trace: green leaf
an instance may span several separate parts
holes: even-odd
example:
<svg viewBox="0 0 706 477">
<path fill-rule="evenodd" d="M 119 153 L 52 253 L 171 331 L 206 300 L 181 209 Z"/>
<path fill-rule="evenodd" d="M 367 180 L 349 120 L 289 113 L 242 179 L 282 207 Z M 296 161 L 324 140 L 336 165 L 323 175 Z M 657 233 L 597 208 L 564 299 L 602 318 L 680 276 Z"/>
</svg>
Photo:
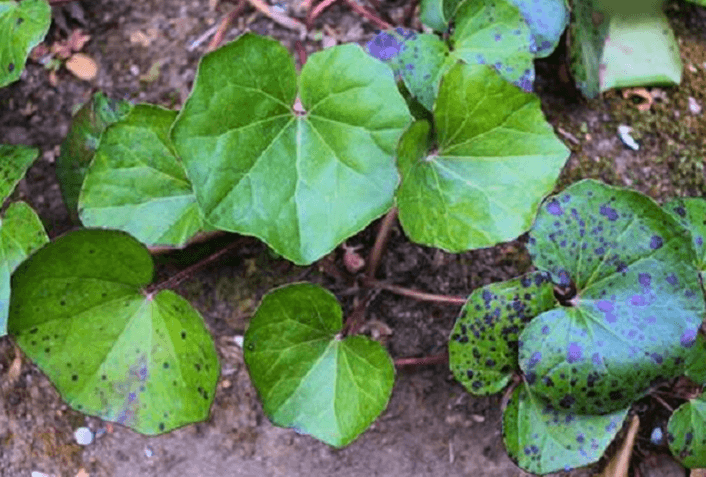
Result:
<svg viewBox="0 0 706 477">
<path fill-rule="evenodd" d="M 686 468 L 701 468 L 706 467 L 706 396 L 702 395 L 683 404 L 673 413 L 668 422 L 668 439 L 670 451 Z"/>
<path fill-rule="evenodd" d="M 696 339 L 695 350 L 687 357 L 685 365 L 684 375 L 688 377 L 700 386 L 706 385 L 706 340 L 703 335 L 699 333 Z"/>
<path fill-rule="evenodd" d="M 641 2 L 614 2 L 610 0 L 588 0 L 576 3 L 574 13 L 577 20 L 572 29 L 572 68 L 580 89 L 589 98 L 612 88 L 653 85 L 672 85 L 680 83 L 682 67 L 678 45 L 663 9 L 664 0 L 652 0 Z"/>
<path fill-rule="evenodd" d="M 7 335 L 7 323 L 11 291 L 10 282 L 12 272 L 33 252 L 49 240 L 40 219 L 29 205 L 23 202 L 16 202 L 9 206 L 0 225 L 0 337 Z"/>
<path fill-rule="evenodd" d="M 137 241 L 123 232 L 89 229 L 82 229 L 70 233 L 43 247 L 18 267 L 12 278 L 12 294 L 8 326 L 18 345 L 51 380 L 66 402 L 76 410 L 127 426 L 142 434 L 155 435 L 206 418 L 214 395 L 219 369 L 215 348 L 201 317 L 186 300 L 166 289 L 153 296 L 140 290 L 152 280 L 153 264 L 149 252 Z"/>
<path fill-rule="evenodd" d="M 449 357 L 450 367 L 455 377 L 470 392 L 481 395 L 491 394 L 501 391 L 509 382 L 514 371 L 518 370 L 518 337 L 528 322 L 537 315 L 556 306 L 552 285 L 547 274 L 540 272 L 534 272 L 505 282 L 493 283 L 474 291 L 462 309 L 453 329 L 449 341 Z"/>
<path fill-rule="evenodd" d="M 366 55 L 357 45 L 351 44 L 330 48 L 312 55 L 303 68 L 299 82 L 302 111 L 294 105 L 297 81 L 293 61 L 285 48 L 273 40 L 246 33 L 235 41 L 205 56 L 201 61 L 192 93 L 178 117 L 172 131 L 173 140 L 186 168 L 206 221 L 222 229 L 259 237 L 287 259 L 299 264 L 310 264 L 390 209 L 398 178 L 393 155 L 400 135 L 412 118 L 388 68 Z"/>
<path fill-rule="evenodd" d="M 148 246 L 157 245 L 183 246 L 203 225 L 193 192 L 183 166 L 176 156 L 168 134 L 177 113 L 152 105 L 144 104 L 135 106 L 125 118 L 109 127 L 103 134 L 94 159 L 89 168 L 79 200 L 79 209 L 82 222 L 86 227 L 100 227 L 124 230 Z"/>
<path fill-rule="evenodd" d="M 21 74 L 24 69 L 29 52 L 43 39 L 49 28 L 51 20 L 51 8 L 45 0 L 25 0 L 21 2 L 0 0 L 0 45 L 4 45 L 0 50 L 0 87 L 3 87 L 19 79 Z"/>
<path fill-rule="evenodd" d="M 516 388 L 503 416 L 503 434 L 505 446 L 509 456 L 520 467 L 529 472 L 541 475 L 559 471 L 569 471 L 574 468 L 585 466 L 598 461 L 617 433 L 621 428 L 629 409 L 625 408 L 606 415 L 581 415 L 555 408 L 531 392 L 529 387 L 524 386 Z"/>
<path fill-rule="evenodd" d="M 663 208 L 673 216 L 679 223 L 690 231 L 692 236 L 692 241 L 696 254 L 696 266 L 698 269 L 701 277 L 702 285 L 706 285 L 706 246 L 705 242 L 706 232 L 706 201 L 702 198 L 678 198 L 664 204 Z"/>
<path fill-rule="evenodd" d="M 264 412 L 276 426 L 291 427 L 302 433 L 308 434 L 332 446 L 341 447 L 350 443 L 369 426 L 387 405 L 394 381 L 394 366 L 386 350 L 378 343 L 362 336 L 351 336 L 341 339 L 339 333 L 342 327 L 342 312 L 336 298 L 329 292 L 313 284 L 301 283 L 276 289 L 265 296 L 250 323 L 244 339 L 244 357 L 252 380 L 262 400 Z"/>
<path fill-rule="evenodd" d="M 555 49 L 559 41 L 564 30 L 568 24 L 570 17 L 569 10 L 566 0 L 510 0 L 511 3 L 518 7 L 529 27 L 532 33 L 534 46 L 536 50 L 535 56 L 541 58 L 549 56 Z"/>
<path fill-rule="evenodd" d="M 504 81 L 490 67 L 457 64 L 444 76 L 434 113 L 439 147 L 429 149 L 428 127 L 415 125 L 409 128 L 399 143 L 398 160 L 402 181 L 397 197 L 400 220 L 406 233 L 413 241 L 455 252 L 489 246 L 515 238 L 529 228 L 539 202 L 553 187 L 556 179 L 569 154 L 565 146 L 558 140 L 541 112 L 539 99 Z"/>
<path fill-rule="evenodd" d="M 704 301 L 694 263 L 695 257 L 690 234 L 650 198 L 630 190 L 611 187 L 593 180 L 584 180 L 545 200 L 530 231 L 529 250 L 537 269 L 549 272 L 556 285 L 569 291 L 565 305 L 542 314 L 529 323 L 520 337 L 519 358 L 520 365 L 534 391 L 550 400 L 554 406 L 580 413 L 601 414 L 621 409 L 643 395 L 656 378 L 670 379 L 682 374 L 689 355 L 699 351 L 694 345 L 704 312 Z"/>
<path fill-rule="evenodd" d="M 458 6 L 462 0 L 421 0 L 419 19 L 424 24 L 437 31 L 446 31 L 451 20 Z"/>
<path fill-rule="evenodd" d="M 85 104 L 78 111 L 73 118 L 70 130 L 61 146 L 61 152 L 56 161 L 56 172 L 65 204 L 73 221 L 78 223 L 78 215 L 77 210 L 79 196 L 84 179 L 99 143 L 102 134 L 106 127 L 118 121 L 127 115 L 132 107 L 130 103 L 122 100 L 115 101 L 98 92 Z"/>
<path fill-rule="evenodd" d="M 381 32 L 366 45 L 368 53 L 389 65 L 397 76 L 401 77 L 409 91 L 423 105 L 431 111 L 438 93 L 439 83 L 443 75 L 460 60 L 469 64 L 487 64 L 493 66 L 502 77 L 527 91 L 531 91 L 534 75 L 531 32 L 518 8 L 503 0 L 493 2 L 467 1 L 459 6 L 456 16 L 454 32 L 449 39 L 450 46 L 435 35 L 418 33 L 401 28 Z"/>
<path fill-rule="evenodd" d="M 24 176 L 27 170 L 39 155 L 38 149 L 21 145 L 10 145 L 0 144 L 0 205 L 13 191 L 18 183 Z"/>
</svg>

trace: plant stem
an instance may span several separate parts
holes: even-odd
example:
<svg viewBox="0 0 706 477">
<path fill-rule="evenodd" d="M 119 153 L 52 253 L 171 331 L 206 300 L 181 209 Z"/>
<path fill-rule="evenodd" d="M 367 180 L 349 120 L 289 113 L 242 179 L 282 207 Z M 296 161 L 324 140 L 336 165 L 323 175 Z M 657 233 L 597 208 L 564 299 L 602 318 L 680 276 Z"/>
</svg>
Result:
<svg viewBox="0 0 706 477">
<path fill-rule="evenodd" d="M 372 279 L 367 279 L 363 281 L 364 285 L 389 291 L 396 294 L 409 297 L 421 301 L 426 301 L 454 305 L 463 305 L 467 302 L 467 297 L 444 295 L 440 295 L 423 292 L 398 286 Z"/>
<path fill-rule="evenodd" d="M 246 0 L 240 0 L 234 10 L 233 10 L 224 17 L 219 26 L 214 36 L 208 46 L 206 51 L 210 52 L 218 48 L 222 42 L 228 29 L 235 20 L 244 10 L 247 4 Z"/>
<path fill-rule="evenodd" d="M 271 8 L 261 0 L 247 0 L 250 4 L 252 6 L 275 22 L 287 28 L 299 31 L 303 38 L 306 34 L 306 26 L 302 23 L 296 20 L 278 12 Z"/>
<path fill-rule="evenodd" d="M 341 332 L 341 336 L 344 337 L 357 334 L 364 322 L 365 312 L 369 303 L 374 295 L 370 292 L 366 292 L 361 300 L 357 303 L 352 311 L 348 316 Z"/>
<path fill-rule="evenodd" d="M 338 0 L 325 0 L 319 4 L 312 10 L 310 10 L 308 16 L 307 14 L 306 23 L 307 27 L 309 28 L 313 25 L 313 21 L 327 8 Z"/>
<path fill-rule="evenodd" d="M 196 263 L 177 273 L 166 280 L 147 287 L 143 293 L 149 300 L 160 291 L 177 286 L 179 283 L 188 278 L 201 268 L 211 263 L 235 248 L 244 244 L 249 239 L 246 237 L 240 237 L 216 252 Z"/>
<path fill-rule="evenodd" d="M 378 27 L 384 30 L 387 29 L 391 29 L 393 26 L 381 19 L 371 12 L 365 8 L 358 4 L 357 4 L 355 0 L 345 0 L 345 1 L 353 11 L 364 17 L 373 23 Z"/>
<path fill-rule="evenodd" d="M 393 224 L 397 216 L 397 208 L 393 207 L 385 216 L 382 221 L 372 250 L 371 251 L 368 258 L 368 268 L 366 274 L 368 278 L 374 278 L 379 263 Z"/>
<path fill-rule="evenodd" d="M 399 358 L 394 360 L 395 367 L 412 366 L 433 365 L 440 364 L 444 364 L 448 363 L 448 354 L 447 352 L 434 355 L 421 357 L 417 357 Z"/>
<path fill-rule="evenodd" d="M 305 48 L 302 43 L 301 41 L 297 40 L 295 43 L 295 49 L 297 53 L 300 64 L 300 67 L 303 68 L 307 60 L 307 54 Z"/>
</svg>

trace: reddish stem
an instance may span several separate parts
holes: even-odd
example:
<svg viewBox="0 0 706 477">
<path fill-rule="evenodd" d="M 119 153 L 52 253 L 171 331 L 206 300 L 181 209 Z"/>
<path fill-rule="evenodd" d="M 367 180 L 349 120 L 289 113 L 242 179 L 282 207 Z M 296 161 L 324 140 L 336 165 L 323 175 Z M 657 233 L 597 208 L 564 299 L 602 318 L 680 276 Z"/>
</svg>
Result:
<svg viewBox="0 0 706 477">
<path fill-rule="evenodd" d="M 341 334 L 342 337 L 354 335 L 358 333 L 364 322 L 365 312 L 369 303 L 373 295 L 368 292 L 361 301 L 356 304 L 352 312 L 348 316 Z"/>
<path fill-rule="evenodd" d="M 399 358 L 394 361 L 395 367 L 412 366 L 431 365 L 444 364 L 448 363 L 448 353 L 445 352 L 440 354 L 428 356 L 421 357 L 417 357 Z"/>
<path fill-rule="evenodd" d="M 362 282 L 367 286 L 383 289 L 399 295 L 406 296 L 421 301 L 426 301 L 454 305 L 464 305 L 468 301 L 466 297 L 433 294 L 397 286 L 372 279 L 366 279 Z"/>
<path fill-rule="evenodd" d="M 411 0 L 403 16 L 405 25 L 407 26 L 411 26 L 415 10 L 418 3 L 418 0 Z"/>
<path fill-rule="evenodd" d="M 168 279 L 147 287 L 143 293 L 149 300 L 160 291 L 166 289 L 170 289 L 176 287 L 179 283 L 188 278 L 198 270 L 216 260 L 228 252 L 237 247 L 242 245 L 249 240 L 247 237 L 241 237 L 234 241 L 202 260 L 177 273 Z"/>
<path fill-rule="evenodd" d="M 381 19 L 371 12 L 360 5 L 354 0 L 345 0 L 345 1 L 353 11 L 364 17 L 373 23 L 378 27 L 383 30 L 387 29 L 391 29 L 393 26 Z"/>
<path fill-rule="evenodd" d="M 392 227 L 397 216 L 397 208 L 393 207 L 382 220 L 373 248 L 370 253 L 368 259 L 368 268 L 366 274 L 368 278 L 374 278 L 378 266 L 384 249 Z"/>
<path fill-rule="evenodd" d="M 319 4 L 312 10 L 310 10 L 307 16 L 306 21 L 307 28 L 311 28 L 315 19 L 327 8 L 338 0 L 325 0 Z"/>
<path fill-rule="evenodd" d="M 301 67 L 303 68 L 307 60 L 307 54 L 305 49 L 301 41 L 297 40 L 295 43 L 295 49 L 297 53 Z"/>
<path fill-rule="evenodd" d="M 207 47 L 208 52 L 215 50 L 219 47 L 223 40 L 227 31 L 235 20 L 244 10 L 247 5 L 246 0 L 240 0 L 236 6 L 235 9 L 228 13 L 222 20 L 214 36 Z"/>
</svg>

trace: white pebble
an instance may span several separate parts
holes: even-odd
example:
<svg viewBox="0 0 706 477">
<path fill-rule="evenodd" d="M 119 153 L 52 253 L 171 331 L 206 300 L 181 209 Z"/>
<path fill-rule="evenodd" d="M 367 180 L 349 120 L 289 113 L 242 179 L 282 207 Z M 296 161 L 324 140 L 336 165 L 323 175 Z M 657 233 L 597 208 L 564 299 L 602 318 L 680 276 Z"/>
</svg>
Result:
<svg viewBox="0 0 706 477">
<path fill-rule="evenodd" d="M 241 348 L 243 347 L 244 337 L 245 336 L 237 335 L 233 337 L 233 340 L 237 346 Z"/>
<path fill-rule="evenodd" d="M 689 109 L 691 113 L 695 115 L 699 115 L 701 113 L 702 109 L 701 105 L 697 102 L 695 98 L 691 97 L 688 98 Z"/>
<path fill-rule="evenodd" d="M 81 427 L 75 430 L 74 435 L 76 441 L 79 445 L 83 445 L 85 446 L 91 444 L 93 440 L 93 433 L 86 427 Z"/>
<path fill-rule="evenodd" d="M 634 150 L 639 150 L 639 145 L 630 134 L 632 132 L 632 128 L 628 126 L 624 125 L 618 125 L 618 134 L 623 143 L 630 148 Z"/>
<path fill-rule="evenodd" d="M 49 475 L 42 472 L 34 471 L 31 473 L 31 477 L 50 477 Z"/>
</svg>

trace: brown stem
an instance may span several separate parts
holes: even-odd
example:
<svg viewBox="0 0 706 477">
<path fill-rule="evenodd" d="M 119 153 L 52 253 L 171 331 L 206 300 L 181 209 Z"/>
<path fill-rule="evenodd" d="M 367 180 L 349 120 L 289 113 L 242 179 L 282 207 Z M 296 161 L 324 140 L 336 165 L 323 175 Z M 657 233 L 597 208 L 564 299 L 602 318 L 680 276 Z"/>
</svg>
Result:
<svg viewBox="0 0 706 477">
<path fill-rule="evenodd" d="M 370 292 L 366 292 L 363 298 L 357 303 L 352 311 L 347 318 L 341 334 L 342 338 L 347 336 L 356 335 L 360 329 L 364 322 L 365 312 L 369 303 L 370 303 L 372 295 Z"/>
<path fill-rule="evenodd" d="M 393 207 L 382 220 L 373 248 L 370 253 L 368 259 L 368 268 L 366 274 L 368 278 L 374 278 L 378 266 L 384 249 L 392 227 L 397 216 L 397 208 Z"/>
<path fill-rule="evenodd" d="M 463 305 L 467 302 L 467 297 L 432 294 L 402 287 L 372 279 L 366 279 L 362 282 L 367 286 L 383 289 L 399 295 L 406 296 L 421 301 L 426 301 L 454 305 Z"/>
<path fill-rule="evenodd" d="M 207 51 L 210 52 L 218 48 L 223 40 L 227 31 L 235 20 L 244 10 L 247 5 L 246 0 L 240 0 L 236 6 L 235 9 L 228 13 L 222 20 L 214 36 L 207 47 Z"/>
<path fill-rule="evenodd" d="M 338 0 L 325 0 L 319 4 L 312 10 L 310 10 L 308 16 L 307 14 L 306 23 L 307 27 L 309 28 L 313 25 L 313 21 L 327 8 Z"/>
<path fill-rule="evenodd" d="M 448 363 L 448 354 L 447 352 L 434 355 L 421 357 L 417 357 L 399 358 L 394 360 L 395 367 L 429 365 L 444 364 Z"/>
<path fill-rule="evenodd" d="M 252 6 L 275 22 L 287 28 L 299 31 L 301 35 L 306 35 L 306 26 L 297 20 L 276 11 L 270 7 L 262 0 L 247 0 L 250 4 Z"/>
<path fill-rule="evenodd" d="M 300 65 L 303 68 L 307 60 L 307 54 L 305 49 L 301 41 L 297 40 L 295 43 L 295 49 L 297 53 L 299 59 Z"/>
<path fill-rule="evenodd" d="M 345 0 L 351 9 L 360 15 L 367 19 L 373 23 L 378 27 L 383 30 L 390 29 L 394 26 L 381 19 L 371 12 L 365 8 L 358 4 L 357 4 L 355 0 Z"/>
<path fill-rule="evenodd" d="M 407 8 L 404 13 L 403 20 L 406 26 L 411 26 L 415 11 L 416 8 L 418 3 L 418 0 L 411 0 Z"/>
<path fill-rule="evenodd" d="M 202 260 L 177 273 L 166 280 L 149 286 L 142 292 L 149 300 L 160 291 L 166 289 L 174 287 L 184 280 L 192 275 L 198 270 L 216 260 L 228 252 L 237 247 L 242 245 L 249 240 L 247 237 L 240 237 L 234 241 Z"/>
</svg>

